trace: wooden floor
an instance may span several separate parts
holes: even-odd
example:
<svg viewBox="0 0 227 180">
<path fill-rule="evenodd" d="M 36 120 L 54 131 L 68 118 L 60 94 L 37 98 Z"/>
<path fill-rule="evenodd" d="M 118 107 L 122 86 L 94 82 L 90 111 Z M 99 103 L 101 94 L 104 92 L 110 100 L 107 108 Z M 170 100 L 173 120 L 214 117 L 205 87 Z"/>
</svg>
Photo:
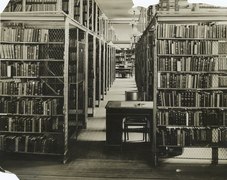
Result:
<svg viewBox="0 0 227 180">
<path fill-rule="evenodd" d="M 153 167 L 150 162 L 150 145 L 139 141 L 141 138 L 139 134 L 135 134 L 130 138 L 138 139 L 137 143 L 125 144 L 121 150 L 112 148 L 111 149 L 105 146 L 105 106 L 108 100 L 124 100 L 126 90 L 135 90 L 136 88 L 135 82 L 133 78 L 129 79 L 125 78 L 126 79 L 116 79 L 116 80 L 105 98 L 101 103 L 100 107 L 96 109 L 95 116 L 89 119 L 87 129 L 81 131 L 78 137 L 74 137 L 72 140 L 72 145 L 70 148 L 70 158 L 67 164 L 62 164 L 59 158 L 51 157 L 19 157 L 15 156 L 5 157 L 1 157 L 0 162 L 0 166 L 17 174 L 18 177 L 22 180 L 70 180 L 85 179 L 89 180 L 108 179 L 108 180 L 115 179 L 169 179 L 173 180 L 178 179 L 185 179 L 196 180 L 203 179 L 226 180 L 227 176 L 226 165 L 211 166 L 210 164 L 199 164 L 188 160 L 183 163 L 176 161 L 171 161 L 166 160 L 157 167 Z"/>
</svg>

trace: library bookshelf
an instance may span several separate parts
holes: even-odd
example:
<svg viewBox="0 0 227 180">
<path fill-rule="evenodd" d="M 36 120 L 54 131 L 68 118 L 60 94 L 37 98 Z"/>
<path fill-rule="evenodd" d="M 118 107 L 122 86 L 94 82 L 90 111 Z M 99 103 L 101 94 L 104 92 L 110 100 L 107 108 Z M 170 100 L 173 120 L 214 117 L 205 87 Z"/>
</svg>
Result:
<svg viewBox="0 0 227 180">
<path fill-rule="evenodd" d="M 152 131 L 153 139 L 153 154 L 154 164 L 157 164 L 159 156 L 168 154 L 170 149 L 189 148 L 199 147 L 204 148 L 210 148 L 212 153 L 211 155 L 212 163 L 218 163 L 220 156 L 218 155 L 221 149 L 226 149 L 227 136 L 226 119 L 227 106 L 226 102 L 227 92 L 226 86 L 227 70 L 226 66 L 227 60 L 226 52 L 227 40 L 227 14 L 214 12 L 207 13 L 189 12 L 191 13 L 175 12 L 157 12 L 148 26 L 137 45 L 141 50 L 136 55 L 137 61 L 140 57 L 141 62 L 137 62 L 137 76 L 138 80 L 142 79 L 146 86 L 150 83 L 153 87 L 152 91 L 147 90 L 148 94 L 153 92 L 153 100 L 154 104 L 153 115 L 153 127 Z M 141 74 L 146 67 L 151 68 L 147 70 L 147 75 L 143 76 Z M 146 90 L 143 85 L 139 84 L 141 90 Z M 142 43 L 146 43 L 149 47 L 148 48 Z M 150 78 L 146 79 L 149 75 L 151 74 Z"/>
<path fill-rule="evenodd" d="M 115 49 L 106 39 L 108 36 L 108 20 L 103 14 L 97 4 L 94 0 L 11 0 L 5 10 L 0 16 L 1 23 L 0 56 L 0 115 L 1 119 L 0 124 L 0 150 L 6 152 L 23 154 L 56 155 L 62 156 L 64 164 L 68 160 L 69 143 L 70 137 L 78 133 L 80 128 L 86 128 L 87 118 L 88 115 L 94 115 L 94 111 L 97 99 L 101 101 L 101 94 L 104 94 L 112 84 L 114 71 L 106 71 L 112 69 L 115 61 L 114 53 Z M 96 82 L 102 79 L 98 89 L 96 86 Z M 95 97 L 97 93 L 100 97 Z"/>
<path fill-rule="evenodd" d="M 62 12 L 51 16 L 56 17 L 50 21 L 50 16 L 37 13 L 31 13 L 29 18 L 24 14 L 10 14 L 10 18 L 7 14 L 1 14 L 1 39 L 0 62 L 1 72 L 0 95 L 1 99 L 0 104 L 1 121 L 0 130 L 0 147 L 1 151 L 18 153 L 35 154 L 58 155 L 63 157 L 63 162 L 66 162 L 68 155 L 68 142 L 71 135 L 76 131 L 79 126 L 85 126 L 86 122 L 86 78 L 86 39 L 86 32 Z"/>
</svg>

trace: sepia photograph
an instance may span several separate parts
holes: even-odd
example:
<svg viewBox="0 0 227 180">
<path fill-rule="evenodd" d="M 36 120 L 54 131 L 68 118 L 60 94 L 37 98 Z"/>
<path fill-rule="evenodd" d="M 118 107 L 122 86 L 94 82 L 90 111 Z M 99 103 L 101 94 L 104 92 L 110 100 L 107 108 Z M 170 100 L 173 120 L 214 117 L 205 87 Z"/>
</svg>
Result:
<svg viewBox="0 0 227 180">
<path fill-rule="evenodd" d="M 207 0 L 1 0 L 0 5 L 0 180 L 162 180 L 227 180 L 227 175 L 227 2 L 220 0 L 215 1 Z"/>
</svg>

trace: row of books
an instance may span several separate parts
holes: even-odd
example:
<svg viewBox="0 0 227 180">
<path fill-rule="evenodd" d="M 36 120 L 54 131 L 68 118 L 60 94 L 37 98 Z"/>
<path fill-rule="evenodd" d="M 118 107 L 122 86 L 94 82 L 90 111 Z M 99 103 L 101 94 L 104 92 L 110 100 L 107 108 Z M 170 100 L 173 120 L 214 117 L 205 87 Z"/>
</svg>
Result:
<svg viewBox="0 0 227 180">
<path fill-rule="evenodd" d="M 20 82 L 8 81 L 4 81 L 0 82 L 0 95 L 43 95 L 43 84 L 45 83 L 38 81 L 30 80 L 26 82 Z"/>
<path fill-rule="evenodd" d="M 216 41 L 193 41 L 195 40 L 190 41 L 186 41 L 168 40 L 159 40 L 158 43 L 158 54 L 162 54 L 185 55 L 202 55 L 206 54 L 211 55 L 216 55 L 219 53 L 225 54 L 223 53 L 227 51 L 225 49 L 221 49 L 222 46 L 221 45 L 219 50 L 219 43 Z"/>
<path fill-rule="evenodd" d="M 7 42 L 48 42 L 49 40 L 49 31 L 48 29 L 44 29 L 26 28 L 26 27 L 24 28 L 20 26 L 16 27 L 16 26 L 12 27 L 1 27 L 0 30 L 0 41 Z"/>
<path fill-rule="evenodd" d="M 40 1 L 32 0 L 27 0 L 25 3 L 25 11 L 56 11 L 57 3 L 56 5 L 57 1 L 55 0 L 44 0 Z M 4 12 L 19 12 L 23 11 L 23 8 L 22 1 L 15 3 L 9 3 L 7 7 L 4 10 Z"/>
<path fill-rule="evenodd" d="M 172 125 L 179 126 L 177 125 L 187 126 L 192 127 L 190 126 L 196 127 L 215 126 L 226 126 L 227 122 L 227 113 L 223 111 L 223 112 L 216 110 L 196 111 L 186 111 L 172 110 L 170 111 L 158 111 L 157 114 L 157 124 L 163 126 L 163 125 L 166 126 Z"/>
<path fill-rule="evenodd" d="M 63 113 L 62 106 L 59 101 L 61 100 L 56 99 L 49 99 L 45 100 L 39 99 L 14 99 L 1 98 L 0 101 L 0 113 L 8 113 L 23 114 L 27 115 L 28 114 L 33 115 L 31 114 L 37 115 L 35 114 L 46 115 L 56 115 L 61 114 Z"/>
<path fill-rule="evenodd" d="M 225 57 L 220 57 L 222 56 L 218 57 L 159 57 L 158 62 L 158 71 L 203 71 L 223 71 L 227 70 L 227 58 Z"/>
<path fill-rule="evenodd" d="M 227 25 L 225 24 L 202 25 L 197 25 L 199 24 L 194 25 L 180 24 L 170 24 L 164 23 L 166 24 L 159 24 L 158 27 L 157 31 L 159 39 L 160 38 L 218 38 L 222 39 L 227 38 Z"/>
<path fill-rule="evenodd" d="M 0 62 L 0 68 L 1 72 L 0 76 L 5 76 L 9 77 L 16 76 L 25 76 L 34 77 L 38 77 L 40 73 L 40 64 L 39 62 L 33 63 L 30 62 L 26 63 L 21 63 L 15 62 L 11 65 L 10 66 L 9 62 Z"/>
<path fill-rule="evenodd" d="M 181 129 L 175 128 L 177 129 L 172 129 L 160 130 L 157 134 L 157 141 L 159 146 L 191 146 L 204 143 L 206 145 L 214 143 L 217 143 L 226 142 L 227 138 L 226 140 L 227 135 L 225 135 L 227 132 L 219 129 Z M 219 136 L 219 133 L 223 133 L 223 135 L 224 136 Z"/>
<path fill-rule="evenodd" d="M 182 92 L 178 91 L 164 92 L 160 92 L 159 90 L 158 95 L 158 106 L 162 106 L 179 107 L 227 107 L 227 94 L 222 92 L 223 91 L 203 92 L 194 92 L 186 91 Z"/>
<path fill-rule="evenodd" d="M 37 45 L 25 45 L 7 44 L 0 44 L 0 59 L 38 59 L 39 55 L 39 46 Z"/>
<path fill-rule="evenodd" d="M 35 77 L 39 76 L 40 72 L 40 62 L 32 63 L 31 62 L 25 63 L 20 63 L 16 62 L 12 64 L 12 76 L 35 76 Z"/>
<path fill-rule="evenodd" d="M 57 9 L 57 5 L 55 4 L 28 4 L 30 5 L 26 5 L 26 11 L 56 11 Z"/>
<path fill-rule="evenodd" d="M 224 76 L 220 78 L 218 74 L 179 74 L 167 73 L 163 73 L 158 75 L 158 88 L 209 88 L 226 87 L 226 81 L 227 77 Z"/>
<path fill-rule="evenodd" d="M 46 132 L 55 132 L 60 130 L 59 117 L 54 118 L 52 117 L 46 117 L 48 118 L 42 117 L 1 117 L 0 120 L 0 131 L 17 132 L 39 132 L 37 133 Z"/>
<path fill-rule="evenodd" d="M 12 42 L 10 43 L 17 42 L 25 42 L 23 43 L 30 42 L 39 42 L 43 43 L 52 42 L 64 42 L 65 37 L 65 33 L 64 29 L 50 29 L 42 28 L 42 29 L 34 27 L 28 26 L 26 24 L 20 23 L 3 23 L 1 27 L 0 26 L 1 30 L 0 35 L 1 33 L 0 41 L 5 42 Z"/>
<path fill-rule="evenodd" d="M 59 146 L 57 140 L 59 140 L 55 137 L 47 136 L 41 135 L 43 136 L 37 136 L 25 135 L 21 136 L 9 135 L 0 135 L 0 149 L 1 151 L 14 152 L 21 152 L 40 153 L 60 153 L 62 148 L 58 147 Z"/>
</svg>

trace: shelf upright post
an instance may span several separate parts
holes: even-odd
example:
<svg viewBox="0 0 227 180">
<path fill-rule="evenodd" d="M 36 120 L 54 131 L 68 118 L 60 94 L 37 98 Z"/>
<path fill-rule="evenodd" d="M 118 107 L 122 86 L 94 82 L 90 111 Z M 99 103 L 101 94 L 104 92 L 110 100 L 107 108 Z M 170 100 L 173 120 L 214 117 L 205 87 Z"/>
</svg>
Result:
<svg viewBox="0 0 227 180">
<path fill-rule="evenodd" d="M 93 85 L 94 89 L 93 94 L 94 99 L 93 97 L 93 104 L 95 108 L 96 100 L 96 77 L 97 79 L 96 74 L 96 53 L 97 55 L 96 50 L 96 38 L 93 34 L 93 72 L 94 70 L 93 74 L 94 73 Z"/>
<path fill-rule="evenodd" d="M 153 120 L 152 141 L 152 153 L 153 165 L 156 166 L 157 166 L 158 160 L 157 150 L 156 137 L 156 127 L 157 123 L 156 121 L 157 115 L 156 117 L 157 109 L 157 90 L 158 86 L 157 85 L 158 83 L 157 78 L 158 80 L 157 73 L 157 45 L 156 47 L 157 41 L 157 21 L 156 17 L 154 17 L 153 24 L 155 30 L 154 33 L 154 40 L 151 45 L 152 47 L 153 45 L 153 64 L 154 62 L 153 69 L 154 72 L 153 79 L 154 77 L 153 82 L 154 89 L 153 94 Z"/>
<path fill-rule="evenodd" d="M 97 35 L 98 33 L 98 22 L 99 18 L 98 15 L 98 7 L 96 2 L 95 4 L 95 29 L 94 30 Z"/>
<path fill-rule="evenodd" d="M 74 0 L 69 0 L 69 8 L 68 6 L 69 12 L 69 16 L 72 18 L 74 18 L 74 12 L 75 14 L 74 9 Z"/>
<path fill-rule="evenodd" d="M 148 93 L 149 89 L 149 63 L 150 59 L 149 54 L 149 46 L 148 48 L 149 44 L 149 40 L 148 42 L 149 36 L 149 32 L 148 30 L 146 37 L 145 36 L 146 40 L 146 46 L 144 47 L 146 50 L 146 60 L 145 58 L 146 62 L 145 61 L 146 65 L 146 74 L 145 72 L 146 78 L 146 89 L 145 96 L 143 93 L 143 97 L 146 101 L 147 100 L 149 92 Z"/>
<path fill-rule="evenodd" d="M 98 66 L 99 74 L 98 72 L 99 76 L 98 78 L 99 84 L 98 82 L 99 87 L 98 90 L 99 88 L 98 101 L 98 105 L 100 105 L 101 97 L 101 83 L 102 85 L 101 80 L 101 74 L 102 76 L 101 71 L 101 61 L 102 57 L 101 59 L 102 50 L 101 52 L 102 47 L 100 46 L 102 46 L 101 39 L 98 38 L 99 48 Z"/>
<path fill-rule="evenodd" d="M 65 42 L 64 59 L 64 94 L 64 104 L 63 108 L 64 118 L 64 152 L 63 163 L 66 163 L 68 158 L 68 128 L 69 110 L 69 102 L 68 104 L 69 98 L 69 91 L 68 86 L 69 78 L 68 74 L 69 64 L 69 56 L 68 58 L 69 50 L 69 20 L 70 19 L 66 18 L 65 23 Z"/>
<path fill-rule="evenodd" d="M 83 23 L 83 0 L 79 0 L 80 2 L 80 14 L 79 21 L 82 25 Z"/>
<path fill-rule="evenodd" d="M 85 85 L 84 83 L 85 91 L 85 103 L 84 108 L 85 106 L 85 113 L 84 111 L 85 117 L 85 128 L 87 127 L 87 123 L 88 111 L 88 73 L 91 73 L 89 72 L 88 71 L 88 45 L 89 47 L 88 43 L 89 45 L 88 34 L 88 30 L 86 30 L 85 33 L 85 70 L 84 68 L 85 72 Z"/>
<path fill-rule="evenodd" d="M 26 10 L 26 0 L 22 0 L 22 12 L 25 12 Z"/>
<path fill-rule="evenodd" d="M 86 17 L 87 15 L 87 21 L 86 25 L 89 30 L 89 21 L 90 9 L 90 5 L 89 0 L 85 0 L 87 1 L 87 12 Z"/>
<path fill-rule="evenodd" d="M 64 0 L 57 0 L 57 11 L 60 11 L 58 12 L 62 11 L 62 1 Z"/>
<path fill-rule="evenodd" d="M 106 41 L 106 81 L 107 85 L 106 83 L 107 92 L 109 89 L 109 68 L 108 70 L 109 64 L 109 51 L 108 44 Z"/>
<path fill-rule="evenodd" d="M 90 0 L 92 3 L 91 2 L 92 6 L 91 19 L 91 30 L 94 31 L 94 0 Z"/>
<path fill-rule="evenodd" d="M 80 51 L 79 46 L 79 30 L 77 27 L 76 34 L 76 39 L 77 37 L 76 42 L 76 53 L 77 51 L 76 57 L 77 61 L 76 62 L 76 83 L 77 81 L 76 86 L 76 113 L 77 111 L 76 116 L 76 121 L 78 124 L 78 116 L 79 104 L 78 106 L 79 98 L 79 82 L 78 84 L 79 80 L 79 75 L 78 77 L 79 73 L 78 75 L 79 69 L 79 60 L 80 62 L 79 56 L 80 58 L 79 53 L 79 49 Z"/>
<path fill-rule="evenodd" d="M 108 27 L 107 29 L 108 25 L 108 20 L 106 18 L 104 21 L 104 38 L 107 39 L 107 31 Z"/>
<path fill-rule="evenodd" d="M 108 87 L 108 72 L 107 68 L 108 66 L 108 51 L 107 42 L 105 42 L 105 87 L 106 93 L 107 95 Z"/>
</svg>

